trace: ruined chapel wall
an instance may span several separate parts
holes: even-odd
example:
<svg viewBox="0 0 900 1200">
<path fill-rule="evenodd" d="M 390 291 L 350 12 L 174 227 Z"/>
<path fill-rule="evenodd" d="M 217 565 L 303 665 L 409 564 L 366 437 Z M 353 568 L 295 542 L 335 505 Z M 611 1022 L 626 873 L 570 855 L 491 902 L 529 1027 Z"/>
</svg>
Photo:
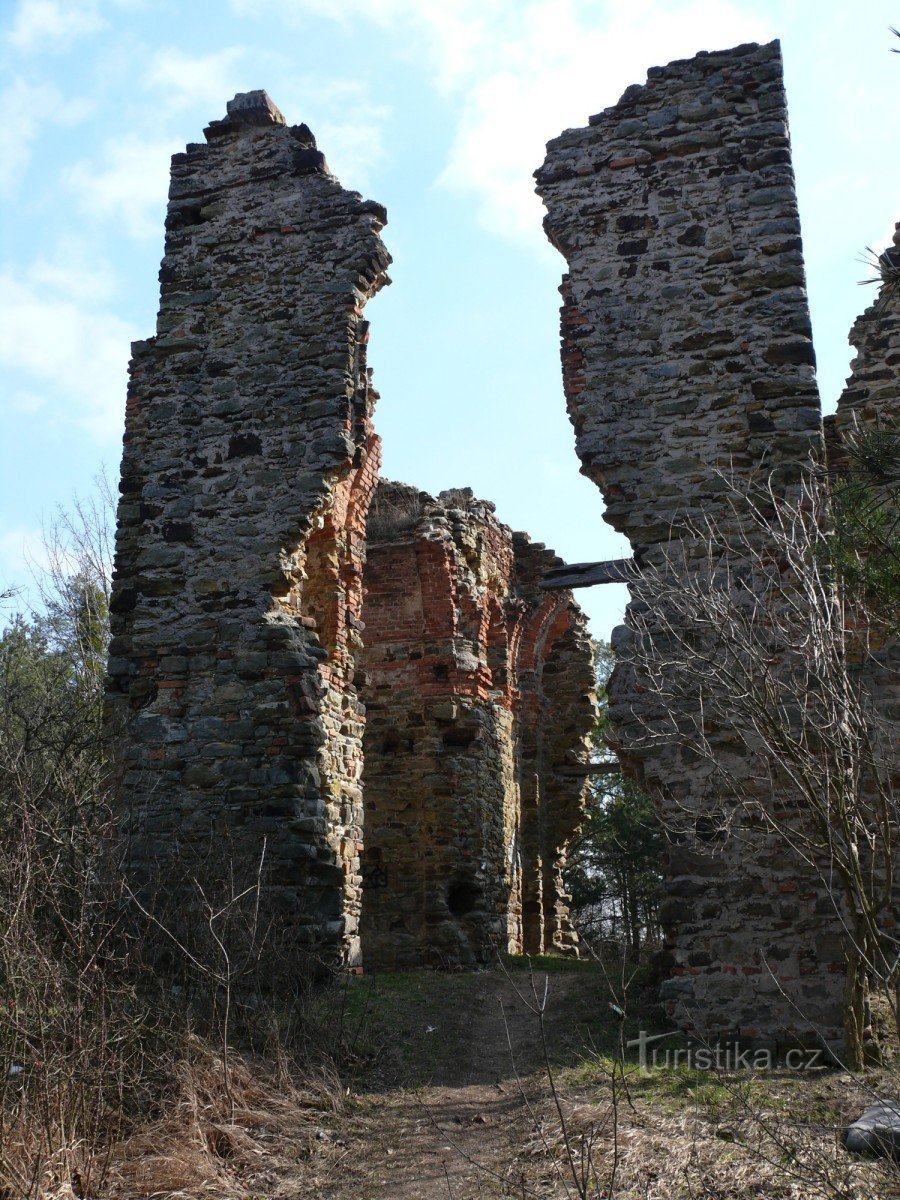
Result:
<svg viewBox="0 0 900 1200">
<path fill-rule="evenodd" d="M 569 591 L 545 591 L 540 586 L 545 574 L 562 563 L 551 550 L 520 533 L 514 535 L 517 593 L 526 613 L 516 633 L 514 652 L 518 723 L 523 893 L 523 946 L 527 953 L 575 953 L 579 941 L 570 916 L 563 878 L 568 846 L 582 821 L 586 787 L 585 766 L 591 755 L 591 735 L 597 718 L 593 649 L 586 618 Z"/>
<path fill-rule="evenodd" d="M 504 669 L 495 659 L 492 637 L 512 572 L 512 550 L 507 531 L 493 518 L 492 507 L 464 492 L 432 498 L 411 488 L 383 482 L 377 494 L 369 540 L 364 610 L 367 725 L 365 784 L 366 807 L 365 892 L 362 929 L 367 962 L 385 966 L 489 962 L 498 948 L 515 950 L 519 941 L 518 805 L 511 710 L 505 688 L 496 686 L 492 671 Z"/>
<path fill-rule="evenodd" d="M 707 54 L 649 71 L 646 85 L 629 87 L 618 104 L 552 141 L 537 177 L 549 238 L 567 259 L 561 320 L 564 387 L 583 471 L 600 486 L 606 503 L 605 519 L 629 538 L 639 565 L 665 567 L 675 537 L 688 565 L 705 554 L 686 522 L 711 520 L 726 537 L 741 534 L 720 471 L 744 486 L 769 477 L 776 496 L 788 494 L 804 466 L 822 456 L 822 433 L 778 43 Z M 713 855 L 684 837 L 670 846 L 663 914 L 672 952 L 673 976 L 663 988 L 672 1015 L 710 1031 L 739 1030 L 746 1036 L 814 1026 L 838 1038 L 842 956 L 815 884 L 799 873 L 782 847 L 762 837 Z M 610 685 L 610 721 L 624 765 L 654 796 L 664 817 L 686 807 L 714 813 L 720 798 L 707 770 L 668 736 L 653 745 L 646 733 L 663 733 L 663 714 L 640 689 L 629 661 L 628 627 L 614 634 L 619 664 Z M 760 784 L 741 776 L 740 746 L 725 727 L 715 730 L 716 744 L 739 759 L 733 768 L 751 795 Z"/>
<path fill-rule="evenodd" d="M 362 711 L 354 684 L 366 512 L 377 475 L 379 447 L 370 422 L 374 399 L 365 358 L 364 304 L 385 282 L 389 258 L 380 239 L 384 209 L 339 186 L 306 126 L 288 128 L 265 93 L 247 93 L 229 104 L 229 115 L 173 159 L 156 336 L 133 346 L 120 488 L 107 705 L 135 871 L 176 884 L 193 856 L 231 853 L 245 866 L 266 850 L 267 901 L 284 912 L 300 940 L 350 962 L 357 960 L 360 887 Z"/>
<path fill-rule="evenodd" d="M 834 487 L 841 488 L 841 475 L 849 464 L 841 444 L 845 439 L 881 433 L 895 437 L 900 436 L 900 291 L 886 281 L 880 285 L 876 300 L 856 319 L 848 339 L 856 352 L 849 377 L 833 417 L 826 418 L 830 429 L 828 452 Z M 862 633 L 851 661 L 872 716 L 873 742 L 878 748 L 884 778 L 890 779 L 895 790 L 900 784 L 900 643 L 895 622 L 887 623 L 882 612 Z M 900 883 L 892 912 L 884 913 L 881 927 L 896 939 L 900 912 Z M 900 264 L 900 223 L 885 254 L 892 265 Z M 894 868 L 896 879 L 900 880 L 900 862 Z M 875 792 L 875 782 L 870 775 L 869 786 Z"/>
<path fill-rule="evenodd" d="M 583 728 L 593 725 L 591 650 L 584 619 L 569 593 L 543 593 L 537 585 L 544 569 L 560 562 L 553 554 L 497 522 L 491 506 L 464 490 L 433 497 L 385 480 L 379 485 L 370 525 L 364 610 L 366 731 L 363 945 L 367 963 L 384 966 L 486 962 L 500 949 L 523 949 L 523 887 L 547 900 L 529 916 L 542 950 L 570 950 L 576 945 L 560 877 L 567 842 L 580 820 L 587 749 Z M 558 646 L 563 646 L 549 701 L 543 694 L 543 675 L 554 676 Z M 556 765 L 580 765 L 582 773 L 554 779 Z"/>
<path fill-rule="evenodd" d="M 876 301 L 858 317 L 850 332 L 849 341 L 857 352 L 851 364 L 851 375 L 841 396 L 833 420 L 840 436 L 848 436 L 856 423 L 869 427 L 896 422 L 900 415 L 900 292 L 894 285 L 881 283 Z M 895 228 L 892 244 L 885 253 L 891 259 L 895 271 L 900 263 L 900 223 Z"/>
</svg>

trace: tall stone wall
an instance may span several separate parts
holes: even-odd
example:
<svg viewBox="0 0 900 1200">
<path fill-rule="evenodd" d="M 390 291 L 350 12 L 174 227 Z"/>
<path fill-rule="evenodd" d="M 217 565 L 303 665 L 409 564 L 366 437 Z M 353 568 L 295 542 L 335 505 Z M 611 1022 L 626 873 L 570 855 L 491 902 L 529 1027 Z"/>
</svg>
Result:
<svg viewBox="0 0 900 1200">
<path fill-rule="evenodd" d="M 564 386 L 583 472 L 602 488 L 608 522 L 629 538 L 639 566 L 666 568 L 674 538 L 686 565 L 705 553 L 689 523 L 708 520 L 737 544 L 742 534 L 721 473 L 743 484 L 767 476 L 776 496 L 788 496 L 803 467 L 823 454 L 823 439 L 778 43 L 742 46 L 651 69 L 646 85 L 628 87 L 619 103 L 553 140 L 537 177 L 549 239 L 567 259 L 561 324 Z M 670 845 L 663 915 L 674 973 L 663 989 L 671 1015 L 708 1033 L 739 1031 L 744 1037 L 812 1029 L 839 1038 L 843 958 L 828 903 L 782 845 L 745 829 L 718 854 L 705 853 L 696 836 L 684 835 Z M 665 729 L 665 713 L 638 685 L 629 661 L 628 627 L 614 635 L 620 662 L 610 686 L 610 719 L 624 765 L 653 794 L 664 818 L 692 810 L 700 818 L 721 808 L 720 781 Z M 725 726 L 709 732 L 722 755 L 730 755 L 734 785 L 763 800 L 766 785 L 741 764 L 741 741 Z M 661 647 L 666 633 L 651 614 L 643 614 Z M 777 794 L 771 802 L 789 807 L 796 798 Z"/>
<path fill-rule="evenodd" d="M 900 436 L 900 292 L 890 281 L 882 282 L 875 302 L 861 314 L 850 331 L 849 341 L 856 350 L 850 375 L 834 415 L 827 418 L 829 468 L 837 491 L 842 487 L 842 476 L 851 466 L 846 453 L 846 439 L 886 435 L 894 441 Z M 883 782 L 889 780 L 895 795 L 900 787 L 900 643 L 896 618 L 871 604 L 873 620 L 866 628 L 859 630 L 852 662 L 870 706 L 874 734 L 872 741 L 877 750 Z M 886 938 L 893 942 L 893 955 L 900 945 L 900 882 L 892 910 L 884 913 L 880 922 Z M 900 268 L 900 224 L 896 225 L 892 245 L 882 255 L 888 270 Z M 871 773 L 867 786 L 874 797 L 879 788 Z M 900 880 L 900 862 L 894 864 L 894 880 Z"/>
<path fill-rule="evenodd" d="M 367 328 L 362 306 L 385 282 L 389 258 L 379 237 L 385 210 L 340 187 L 306 126 L 288 127 L 264 91 L 235 96 L 224 120 L 211 122 L 205 140 L 173 156 L 157 333 L 133 347 L 122 465 L 113 593 L 108 712 L 135 871 L 175 887 L 198 859 L 231 855 L 244 870 L 265 855 L 268 902 L 285 913 L 298 938 L 332 958 L 354 963 L 359 957 L 362 711 L 354 681 L 359 640 L 365 518 L 378 470 L 379 444 L 370 424 L 374 399 L 365 353 Z"/>
<path fill-rule="evenodd" d="M 475 499 L 467 489 L 432 497 L 401 484 L 380 483 L 370 521 L 364 610 L 366 683 L 364 900 L 362 930 L 367 964 L 389 966 L 469 964 L 490 961 L 499 949 L 573 950 L 576 942 L 560 880 L 566 846 L 581 818 L 588 734 L 594 721 L 592 655 L 583 617 L 569 594 L 541 594 L 536 583 L 544 562 L 559 563 L 553 555 L 497 522 L 490 504 Z"/>
</svg>

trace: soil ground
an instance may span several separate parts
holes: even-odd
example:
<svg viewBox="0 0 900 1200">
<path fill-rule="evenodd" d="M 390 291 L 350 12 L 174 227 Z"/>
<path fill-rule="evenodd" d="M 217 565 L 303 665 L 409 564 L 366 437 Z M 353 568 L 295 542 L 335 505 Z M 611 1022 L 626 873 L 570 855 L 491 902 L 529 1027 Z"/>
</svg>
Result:
<svg viewBox="0 0 900 1200">
<path fill-rule="evenodd" d="M 660 1017 L 639 977 L 629 991 L 629 1017 L 625 1023 L 610 1005 L 622 994 L 600 965 L 551 959 L 536 961 L 533 973 L 521 961 L 486 971 L 443 973 L 423 971 L 352 978 L 329 1002 L 328 1024 L 344 1048 L 342 1065 L 305 1089 L 274 1092 L 245 1060 L 231 1083 L 237 1102 L 233 1119 L 223 1120 L 220 1096 L 196 1086 L 185 1109 L 189 1123 L 175 1146 L 172 1129 L 145 1136 L 143 1155 L 132 1152 L 118 1195 L 249 1200 L 480 1200 L 484 1198 L 583 1197 L 593 1200 L 878 1200 L 900 1197 L 900 1177 L 872 1164 L 851 1161 L 838 1144 L 837 1130 L 869 1103 L 872 1092 L 897 1091 L 897 1077 L 871 1073 L 861 1081 L 835 1070 L 720 1074 L 678 1067 L 643 1073 L 630 1061 L 624 1079 L 617 1055 L 621 1043 Z M 534 1009 L 541 1007 L 547 990 L 543 1029 Z"/>
<path fill-rule="evenodd" d="M 349 1119 L 342 1127 L 343 1138 L 367 1149 L 363 1157 L 350 1153 L 342 1160 L 339 1178 L 317 1180 L 323 1200 L 417 1200 L 421 1198 L 519 1194 L 523 1177 L 535 1182 L 534 1162 L 522 1163 L 523 1149 L 531 1148 L 530 1160 L 544 1157 L 534 1120 L 547 1098 L 547 1060 L 552 1071 L 581 1061 L 588 1047 L 607 1046 L 618 1037 L 618 1021 L 606 1007 L 604 979 L 596 969 L 578 968 L 531 976 L 525 971 L 488 971 L 449 976 L 426 974 L 377 977 L 370 981 L 378 1013 L 368 1037 L 378 1039 L 393 1030 L 372 1067 L 358 1077 Z M 354 1010 L 366 1004 L 365 983 L 354 997 Z M 545 984 L 547 993 L 543 1035 L 536 1011 L 543 1004 Z"/>
</svg>

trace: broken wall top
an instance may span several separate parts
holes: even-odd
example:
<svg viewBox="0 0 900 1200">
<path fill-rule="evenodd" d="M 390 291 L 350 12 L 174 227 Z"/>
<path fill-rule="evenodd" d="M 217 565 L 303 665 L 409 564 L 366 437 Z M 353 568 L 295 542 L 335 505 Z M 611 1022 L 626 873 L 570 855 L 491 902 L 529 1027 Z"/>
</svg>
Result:
<svg viewBox="0 0 900 1200">
<path fill-rule="evenodd" d="M 494 503 L 476 498 L 470 488 L 450 489 L 435 497 L 404 484 L 381 479 L 370 510 L 366 580 L 367 658 L 370 664 L 393 654 L 388 645 L 426 635 L 432 650 L 442 637 L 454 641 L 457 664 L 496 684 L 518 686 L 529 673 L 542 671 L 560 639 L 566 639 L 566 651 L 582 663 L 580 693 L 589 707 L 593 705 L 593 662 L 587 619 L 569 590 L 546 591 L 539 586 L 546 572 L 562 564 L 555 552 L 497 520 Z M 501 656 L 496 652 L 501 642 L 505 648 Z M 400 613 L 396 596 L 403 596 Z M 494 670 L 484 672 L 490 659 Z M 419 603 L 411 593 L 422 593 Z"/>
<path fill-rule="evenodd" d="M 476 498 L 470 488 L 449 489 L 434 497 L 409 485 L 387 480 L 380 480 L 373 499 L 367 532 L 367 540 L 370 553 L 390 544 L 422 540 L 445 544 L 448 550 L 457 560 L 455 586 L 470 590 L 488 587 L 500 593 L 508 589 L 512 571 L 512 531 L 495 517 L 495 504 Z"/>
<path fill-rule="evenodd" d="M 834 420 L 843 437 L 851 432 L 855 423 L 872 428 L 884 423 L 900 419 L 900 293 L 896 281 L 900 271 L 900 223 L 895 228 L 892 245 L 885 250 L 877 263 L 882 279 L 876 300 L 857 319 L 849 333 L 849 341 L 856 351 L 847 385 L 840 398 Z"/>
<path fill-rule="evenodd" d="M 775 42 L 706 54 L 649 71 L 647 83 L 628 88 L 619 103 L 549 143 L 546 161 L 536 174 L 549 238 L 568 260 L 562 321 L 564 383 L 583 471 L 603 488 L 607 520 L 639 546 L 664 541 L 679 518 L 724 514 L 720 473 L 774 472 L 776 487 L 786 485 L 821 444 L 821 425 L 779 45 Z"/>
<path fill-rule="evenodd" d="M 207 602 L 210 591 L 228 590 L 239 603 L 267 602 L 268 592 L 284 593 L 295 583 L 294 553 L 333 501 L 334 485 L 364 454 L 378 450 L 371 426 L 372 394 L 365 364 L 366 323 L 361 319 L 362 304 L 386 282 L 389 257 L 378 235 L 386 220 L 384 208 L 340 187 L 306 126 L 289 127 L 264 92 L 242 94 L 229 104 L 229 116 L 207 128 L 207 140 L 173 156 L 156 337 L 134 344 L 123 470 L 120 539 L 137 523 L 144 541 L 157 539 L 166 549 L 142 554 L 144 572 L 176 571 L 198 606 Z M 198 551 L 214 551 L 216 571 L 195 572 Z"/>
<path fill-rule="evenodd" d="M 162 875 L 170 891 L 189 878 L 178 858 L 205 861 L 225 845 L 245 863 L 264 860 L 271 880 L 265 899 L 286 915 L 300 941 L 351 964 L 359 960 L 362 710 L 354 681 L 359 636 L 366 513 L 381 457 L 371 421 L 375 396 L 366 362 L 365 301 L 387 281 L 388 255 L 379 237 L 385 210 L 340 186 L 306 126 L 290 127 L 264 92 L 239 94 L 200 143 L 173 157 L 157 335 L 134 345 L 127 404 L 112 595 L 107 711 L 128 837 L 128 854 L 138 879 Z"/>
</svg>

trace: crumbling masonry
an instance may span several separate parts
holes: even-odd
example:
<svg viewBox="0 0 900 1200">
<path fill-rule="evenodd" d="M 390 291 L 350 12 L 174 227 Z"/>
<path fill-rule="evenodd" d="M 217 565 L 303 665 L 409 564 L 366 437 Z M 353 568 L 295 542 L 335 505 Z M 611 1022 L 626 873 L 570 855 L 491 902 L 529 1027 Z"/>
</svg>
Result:
<svg viewBox="0 0 900 1200">
<path fill-rule="evenodd" d="M 491 504 L 476 500 L 468 490 L 442 493 L 436 500 L 407 486 L 381 482 L 370 515 L 364 610 L 367 725 L 365 734 L 366 884 L 363 930 L 367 961 L 393 966 L 488 962 L 498 950 L 568 952 L 576 945 L 561 881 L 567 844 L 580 822 L 588 739 L 594 720 L 592 657 L 585 619 L 568 592 L 543 592 L 539 585 L 545 571 L 560 562 L 550 551 L 496 521 Z"/>
<path fill-rule="evenodd" d="M 467 501 L 458 510 L 431 505 L 428 529 L 416 530 L 415 547 L 375 545 L 367 646 L 373 719 L 363 750 L 365 712 L 360 693 L 366 520 L 380 464 L 362 306 L 387 281 L 382 207 L 340 187 L 306 126 L 288 127 L 264 91 L 238 95 L 200 143 L 173 157 L 157 336 L 132 348 L 113 589 L 107 725 L 115 745 L 132 868 L 139 883 L 176 894 L 190 874 L 237 866 L 241 878 L 263 862 L 266 907 L 280 914 L 296 944 L 331 962 L 360 963 L 364 826 L 374 962 L 482 962 L 494 947 L 521 949 L 524 919 L 533 946 L 573 947 L 560 878 L 566 843 L 579 820 L 586 735 L 593 721 L 591 654 L 583 619 L 569 594 L 548 598 L 536 589 L 541 563 L 554 557 L 496 522 L 488 505 Z M 383 571 L 418 557 L 419 627 L 395 624 Z M 399 828 L 422 842 L 396 847 Z M 406 689 L 385 702 L 383 682 Z M 559 664 L 549 665 L 546 648 L 559 644 Z"/>
<path fill-rule="evenodd" d="M 228 838 L 236 854 L 252 860 L 265 841 L 270 895 L 307 939 L 357 962 L 361 883 L 363 714 L 354 679 L 361 604 L 366 512 L 377 477 L 380 447 L 370 425 L 374 398 L 366 366 L 364 304 L 385 282 L 389 258 L 378 235 L 387 218 L 382 208 L 340 188 L 306 126 L 289 128 L 265 93 L 250 93 L 230 103 L 227 119 L 210 124 L 205 141 L 173 157 L 157 335 L 134 346 L 127 408 L 113 595 L 109 704 L 111 724 L 121 729 L 122 792 L 128 806 L 130 849 L 136 868 L 177 879 L 179 857 L 206 853 L 213 837 Z"/>
<path fill-rule="evenodd" d="M 157 336 L 134 346 L 126 423 L 114 585 L 108 709 L 135 875 L 177 885 L 187 863 L 219 846 L 253 863 L 266 845 L 266 897 L 303 944 L 334 962 L 391 966 L 484 962 L 495 948 L 570 951 L 575 945 L 561 882 L 567 843 L 579 821 L 593 708 L 590 649 L 583 617 L 564 585 L 591 576 L 509 529 L 465 489 L 433 498 L 401 484 L 379 483 L 363 305 L 387 281 L 382 208 L 340 188 L 305 125 L 289 129 L 264 92 L 238 95 L 201 143 L 174 157 Z M 790 496 L 805 465 L 825 458 L 778 43 L 740 47 L 653 69 L 614 106 L 555 140 L 537 177 L 550 239 L 567 259 L 562 315 L 563 378 L 583 471 L 603 489 L 607 520 L 630 540 L 638 570 L 663 563 L 674 535 L 690 560 L 702 553 L 688 522 L 699 517 L 736 534 L 721 471 L 740 481 L 764 471 L 778 497 Z M 707 853 L 687 836 L 671 843 L 663 908 L 670 972 L 662 991 L 671 1015 L 710 1034 L 820 1036 L 839 1041 L 845 962 L 831 902 L 775 839 L 755 833 Z M 628 624 L 614 633 L 619 662 L 609 690 L 611 731 L 625 769 L 653 794 L 660 812 L 714 813 L 721 800 L 685 745 L 646 736 L 660 716 L 634 674 Z M 877 315 L 870 309 L 852 330 L 859 355 L 829 434 L 829 462 L 837 463 L 851 423 L 896 415 L 900 319 L 897 292 Z M 895 642 L 883 641 L 868 662 L 887 722 L 900 718 Z M 740 775 L 740 743 L 726 723 L 713 732 Z M 617 564 L 600 564 L 593 581 L 624 577 Z"/>
<path fill-rule="evenodd" d="M 739 532 L 722 474 L 749 485 L 753 476 L 770 478 L 775 496 L 789 496 L 803 467 L 825 459 L 822 431 L 778 42 L 699 56 L 650 70 L 646 85 L 629 87 L 618 103 L 550 143 L 545 163 L 536 174 L 549 238 L 567 260 L 561 321 L 564 386 L 583 472 L 602 488 L 608 521 L 632 544 L 637 568 L 670 569 L 670 538 L 678 538 L 685 565 L 704 554 L 690 521 L 711 521 L 725 537 Z M 721 799 L 706 767 L 664 729 L 669 717 L 637 682 L 628 657 L 632 634 L 627 624 L 613 634 L 619 662 L 609 689 L 611 729 L 625 769 L 652 793 L 663 817 L 679 818 L 687 807 L 698 815 L 694 839 L 684 836 L 670 846 L 663 915 L 673 974 L 662 990 L 671 1016 L 708 1034 L 737 1032 L 746 1037 L 814 1034 L 839 1043 L 845 962 L 833 907 L 817 882 L 777 840 L 745 832 L 715 854 L 702 851 L 702 820 L 718 811 Z M 866 419 L 897 404 L 897 325 L 877 326 L 869 313 L 852 332 L 861 353 L 837 419 L 845 429 L 851 408 Z M 740 739 L 719 727 L 710 733 L 739 787 L 760 788 L 740 767 Z M 766 801 L 789 807 L 797 798 L 777 793 Z"/>
</svg>

